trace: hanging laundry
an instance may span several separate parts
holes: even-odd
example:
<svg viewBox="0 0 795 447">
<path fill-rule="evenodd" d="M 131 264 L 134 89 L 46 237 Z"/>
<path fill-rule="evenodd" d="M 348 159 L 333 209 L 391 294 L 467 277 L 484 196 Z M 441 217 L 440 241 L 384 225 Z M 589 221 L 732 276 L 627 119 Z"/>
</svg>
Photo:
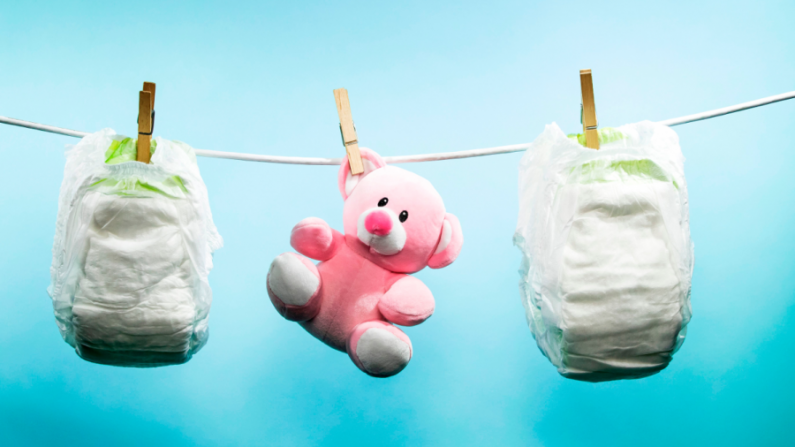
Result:
<svg viewBox="0 0 795 447">
<path fill-rule="evenodd" d="M 568 137 L 554 124 L 548 126 L 527 151 L 520 163 L 519 186 L 520 208 L 514 242 L 523 253 L 521 291 L 530 328 L 541 350 L 565 377 L 592 382 L 645 377 L 665 368 L 684 340 L 691 314 L 690 295 L 694 248 L 690 239 L 687 190 L 683 167 L 684 161 L 676 134 L 671 128 L 646 121 L 599 132 L 601 150 L 586 149 L 575 137 Z"/>
<path fill-rule="evenodd" d="M 136 162 L 136 140 L 117 135 L 110 128 L 85 137 L 68 151 L 64 177 L 61 188 L 51 271 L 52 283 L 48 290 L 53 302 L 57 324 L 64 339 L 76 349 L 77 354 L 88 361 L 111 365 L 144 367 L 184 363 L 202 347 L 208 336 L 208 315 L 212 297 L 208 279 L 212 264 L 212 253 L 223 245 L 213 222 L 206 189 L 200 174 L 193 149 L 184 143 L 157 138 L 151 144 L 151 164 Z"/>
</svg>

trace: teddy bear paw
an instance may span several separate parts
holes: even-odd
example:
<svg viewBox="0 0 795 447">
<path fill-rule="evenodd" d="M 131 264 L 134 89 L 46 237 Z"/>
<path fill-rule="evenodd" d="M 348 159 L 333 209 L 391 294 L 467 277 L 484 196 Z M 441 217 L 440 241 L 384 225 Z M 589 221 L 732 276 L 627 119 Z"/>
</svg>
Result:
<svg viewBox="0 0 795 447">
<path fill-rule="evenodd" d="M 406 367 L 412 357 L 412 347 L 409 339 L 403 332 L 391 325 L 379 322 L 370 322 L 358 325 L 354 331 L 349 343 L 348 350 L 349 355 L 354 362 L 363 372 L 376 377 L 387 377 L 397 374 Z"/>
<path fill-rule="evenodd" d="M 282 253 L 271 263 L 267 278 L 267 286 L 269 297 L 279 313 L 288 320 L 297 321 L 305 321 L 314 317 L 319 309 L 320 276 L 315 265 L 308 258 L 292 253 Z"/>
</svg>

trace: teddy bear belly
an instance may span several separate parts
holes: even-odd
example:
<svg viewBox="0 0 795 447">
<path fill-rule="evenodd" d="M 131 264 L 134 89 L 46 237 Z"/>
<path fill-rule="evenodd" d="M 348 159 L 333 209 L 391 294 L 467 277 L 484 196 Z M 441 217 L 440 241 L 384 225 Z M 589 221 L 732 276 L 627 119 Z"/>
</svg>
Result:
<svg viewBox="0 0 795 447">
<path fill-rule="evenodd" d="M 321 307 L 317 316 L 309 321 L 301 323 L 306 330 L 329 346 L 344 352 L 350 334 L 357 325 L 364 322 L 377 320 L 386 321 L 378 309 L 378 304 L 385 292 L 401 275 L 390 272 L 355 254 L 346 247 L 342 247 L 339 253 L 329 261 L 322 262 L 317 266 L 321 277 Z"/>
</svg>

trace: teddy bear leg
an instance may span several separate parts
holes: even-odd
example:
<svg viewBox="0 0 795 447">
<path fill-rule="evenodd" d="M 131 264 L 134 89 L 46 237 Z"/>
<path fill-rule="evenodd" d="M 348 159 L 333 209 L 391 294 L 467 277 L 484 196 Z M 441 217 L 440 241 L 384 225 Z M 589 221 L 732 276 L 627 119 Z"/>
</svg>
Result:
<svg viewBox="0 0 795 447">
<path fill-rule="evenodd" d="M 406 367 L 412 357 L 412 346 L 409 337 L 399 329 L 392 325 L 382 321 L 372 321 L 358 324 L 347 341 L 347 352 L 355 364 L 364 372 L 375 377 L 387 377 L 397 374 Z"/>
<path fill-rule="evenodd" d="M 283 253 L 272 262 L 267 277 L 267 288 L 268 294 L 276 310 L 285 318 L 292 321 L 306 321 L 316 316 L 320 308 L 321 296 L 320 298 L 321 278 L 316 266 L 306 257 L 293 253 Z"/>
</svg>

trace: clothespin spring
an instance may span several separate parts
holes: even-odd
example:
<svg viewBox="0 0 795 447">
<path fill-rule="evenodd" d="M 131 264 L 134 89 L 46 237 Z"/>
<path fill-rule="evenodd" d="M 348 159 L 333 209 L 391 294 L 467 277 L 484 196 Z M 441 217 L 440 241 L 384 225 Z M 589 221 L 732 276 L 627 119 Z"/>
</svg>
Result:
<svg viewBox="0 0 795 447">
<path fill-rule="evenodd" d="M 346 142 L 345 139 L 341 124 L 339 125 L 340 135 L 343 146 L 347 148 L 348 145 L 353 144 L 357 144 L 358 146 L 358 140 L 355 140 Z M 353 128 L 355 133 L 356 128 L 355 127 L 355 123 L 353 123 Z"/>
<path fill-rule="evenodd" d="M 141 135 L 150 135 L 150 137 L 153 133 L 153 130 L 155 122 L 155 110 L 153 109 L 151 113 L 151 128 L 150 132 L 146 133 L 147 132 L 137 132 Z M 139 122 L 138 118 L 137 120 L 137 124 Z"/>
</svg>

